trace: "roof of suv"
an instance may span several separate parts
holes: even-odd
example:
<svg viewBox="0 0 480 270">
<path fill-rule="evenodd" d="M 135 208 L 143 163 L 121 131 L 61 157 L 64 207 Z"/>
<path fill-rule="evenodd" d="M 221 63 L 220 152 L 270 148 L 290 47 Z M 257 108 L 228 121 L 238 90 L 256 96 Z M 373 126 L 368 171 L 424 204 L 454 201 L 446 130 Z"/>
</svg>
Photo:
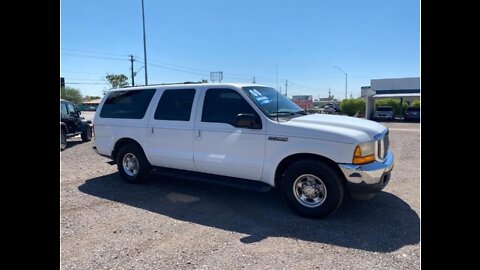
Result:
<svg viewBox="0 0 480 270">
<path fill-rule="evenodd" d="M 112 91 L 140 90 L 149 89 L 156 89 L 162 87 L 174 88 L 179 87 L 187 87 L 192 86 L 190 87 L 207 86 L 213 86 L 218 87 L 218 86 L 222 87 L 222 86 L 226 87 L 230 86 L 239 87 L 246 87 L 250 86 L 265 87 L 265 85 L 256 84 L 248 83 L 191 83 L 187 82 L 185 83 L 161 84 L 154 84 L 146 86 L 142 86 L 128 87 L 112 89 L 108 90 L 109 92 Z"/>
</svg>

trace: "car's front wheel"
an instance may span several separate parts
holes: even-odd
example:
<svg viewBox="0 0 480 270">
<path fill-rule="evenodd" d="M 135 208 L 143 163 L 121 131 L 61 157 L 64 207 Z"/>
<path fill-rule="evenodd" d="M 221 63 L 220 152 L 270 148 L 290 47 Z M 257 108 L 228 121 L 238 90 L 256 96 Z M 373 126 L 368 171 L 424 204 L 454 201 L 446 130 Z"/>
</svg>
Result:
<svg viewBox="0 0 480 270">
<path fill-rule="evenodd" d="M 121 147 L 118 153 L 116 162 L 119 173 L 123 179 L 127 182 L 132 183 L 140 183 L 146 181 L 148 177 L 151 167 L 150 163 L 148 162 L 142 149 L 138 145 L 132 144 L 128 144 Z"/>
<path fill-rule="evenodd" d="M 288 167 L 283 176 L 281 187 L 288 204 L 295 212 L 302 216 L 312 218 L 321 218 L 326 217 L 334 213 L 342 203 L 344 195 L 344 190 L 341 179 L 331 166 L 323 162 L 316 160 L 301 160 Z"/>
</svg>

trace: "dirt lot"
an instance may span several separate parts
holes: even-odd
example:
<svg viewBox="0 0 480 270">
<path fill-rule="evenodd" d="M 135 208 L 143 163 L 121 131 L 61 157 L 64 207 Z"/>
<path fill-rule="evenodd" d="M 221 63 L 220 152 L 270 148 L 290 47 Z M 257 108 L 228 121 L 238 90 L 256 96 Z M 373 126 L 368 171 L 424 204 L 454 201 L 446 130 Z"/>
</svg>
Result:
<svg viewBox="0 0 480 270">
<path fill-rule="evenodd" d="M 384 123 L 391 128 L 390 143 L 396 159 L 390 184 L 372 201 L 347 201 L 334 216 L 325 220 L 314 220 L 302 218 L 293 214 L 275 190 L 265 193 L 249 191 L 173 178 L 168 179 L 156 177 L 149 183 L 142 185 L 125 184 L 116 173 L 116 166 L 108 164 L 109 160 L 95 154 L 92 150 L 92 143 L 82 143 L 79 138 L 70 139 L 66 150 L 61 153 L 61 269 L 68 269 L 305 269 L 319 268 L 330 269 L 420 269 L 420 263 L 420 135 L 418 123 Z"/>
</svg>

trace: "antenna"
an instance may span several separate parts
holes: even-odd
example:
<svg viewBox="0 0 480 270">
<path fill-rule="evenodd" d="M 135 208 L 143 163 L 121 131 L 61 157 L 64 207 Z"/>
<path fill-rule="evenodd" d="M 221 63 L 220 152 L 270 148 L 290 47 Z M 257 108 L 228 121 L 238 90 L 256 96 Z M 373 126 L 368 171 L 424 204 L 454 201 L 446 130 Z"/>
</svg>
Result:
<svg viewBox="0 0 480 270">
<path fill-rule="evenodd" d="M 279 110 L 278 97 L 279 93 L 278 88 L 278 59 L 277 62 L 277 71 L 276 69 L 277 73 L 276 71 L 277 78 L 277 82 L 276 95 L 276 107 L 277 119 L 278 124 L 279 122 L 278 116 L 279 114 Z"/>
</svg>

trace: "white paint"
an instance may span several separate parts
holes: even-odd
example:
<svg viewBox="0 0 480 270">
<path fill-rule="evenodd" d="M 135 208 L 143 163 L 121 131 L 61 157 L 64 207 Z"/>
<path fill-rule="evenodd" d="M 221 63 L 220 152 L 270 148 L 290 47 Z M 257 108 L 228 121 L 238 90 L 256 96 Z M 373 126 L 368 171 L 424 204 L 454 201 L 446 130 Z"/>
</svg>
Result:
<svg viewBox="0 0 480 270">
<path fill-rule="evenodd" d="M 307 115 L 279 123 L 265 116 L 242 91 L 240 87 L 254 85 L 240 84 L 190 84 L 186 85 L 177 85 L 124 88 L 119 90 L 144 89 L 157 89 L 155 94 L 143 119 L 112 119 L 100 118 L 99 113 L 94 116 L 95 136 L 95 144 L 100 154 L 111 155 L 115 143 L 122 138 L 132 138 L 142 146 L 149 162 L 153 165 L 222 175 L 260 181 L 273 185 L 276 168 L 283 159 L 293 154 L 306 153 L 320 155 L 339 163 L 350 163 L 356 146 L 361 143 L 373 140 L 374 136 L 384 131 L 386 127 L 376 122 L 352 117 L 320 114 Z M 237 91 L 261 117 L 262 129 L 236 128 L 229 124 L 201 122 L 201 116 L 205 91 L 211 88 L 227 88 Z M 167 121 L 154 119 L 154 113 L 161 95 L 165 89 L 174 89 L 178 88 L 196 88 L 196 93 L 192 108 L 190 121 Z M 289 141 L 280 141 L 268 140 L 268 136 L 286 137 Z M 105 98 L 103 98 L 96 111 L 101 112 Z"/>
</svg>

